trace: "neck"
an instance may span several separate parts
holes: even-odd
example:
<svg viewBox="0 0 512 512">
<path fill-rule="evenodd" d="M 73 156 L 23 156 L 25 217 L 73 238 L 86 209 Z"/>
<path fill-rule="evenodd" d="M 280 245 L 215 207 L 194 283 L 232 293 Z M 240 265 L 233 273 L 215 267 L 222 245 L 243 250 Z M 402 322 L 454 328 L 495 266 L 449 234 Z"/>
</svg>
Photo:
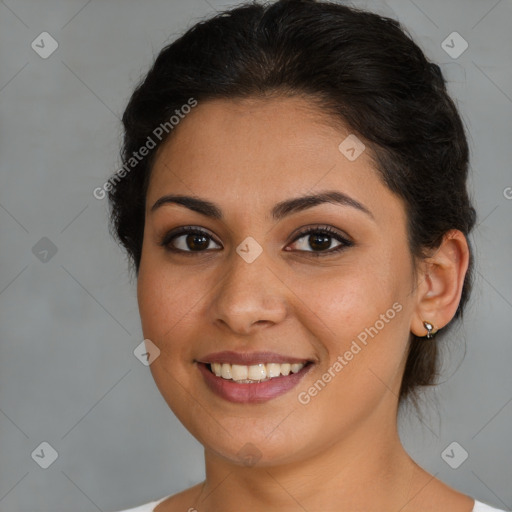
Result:
<svg viewBox="0 0 512 512">
<path fill-rule="evenodd" d="M 394 420 L 386 427 L 381 423 L 378 428 L 361 428 L 318 453 L 302 459 L 298 464 L 273 465 L 246 467 L 234 464 L 208 451 L 205 452 L 206 479 L 196 503 L 197 509 L 203 512 L 246 510 L 264 510 L 268 512 L 295 512 L 299 510 L 334 510 L 345 512 L 359 510 L 380 512 L 401 510 L 407 512 L 414 472 L 421 470 L 402 448 Z"/>
</svg>

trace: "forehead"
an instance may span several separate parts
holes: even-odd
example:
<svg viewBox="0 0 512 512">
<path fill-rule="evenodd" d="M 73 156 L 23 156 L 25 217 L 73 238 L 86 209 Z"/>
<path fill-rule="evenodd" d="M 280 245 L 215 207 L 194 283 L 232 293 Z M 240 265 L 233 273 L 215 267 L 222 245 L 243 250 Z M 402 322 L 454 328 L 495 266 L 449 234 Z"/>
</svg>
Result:
<svg viewBox="0 0 512 512">
<path fill-rule="evenodd" d="M 344 158 L 337 147 L 350 132 L 334 126 L 330 118 L 302 98 L 212 100 L 201 103 L 179 123 L 165 144 L 160 147 L 153 168 L 152 177 L 161 181 L 173 180 L 173 174 L 180 174 L 193 181 L 199 174 L 204 179 L 217 179 L 221 174 L 224 178 L 240 176 L 244 173 L 263 178 L 299 180 L 302 176 L 325 173 L 335 162 Z M 368 157 L 362 154 L 361 163 L 354 162 L 346 169 L 353 168 L 362 171 L 368 164 Z"/>
<path fill-rule="evenodd" d="M 399 201 L 382 182 L 376 170 L 368 147 L 353 161 L 339 149 L 348 136 L 352 142 L 353 134 L 305 98 L 292 98 L 214 100 L 201 103 L 181 121 L 165 144 L 160 147 L 155 161 L 148 191 L 148 206 L 164 193 L 196 194 L 203 197 L 215 197 L 220 202 L 233 203 L 242 199 L 248 207 L 250 202 L 271 204 L 281 199 L 322 189 L 337 189 L 365 203 Z"/>
</svg>

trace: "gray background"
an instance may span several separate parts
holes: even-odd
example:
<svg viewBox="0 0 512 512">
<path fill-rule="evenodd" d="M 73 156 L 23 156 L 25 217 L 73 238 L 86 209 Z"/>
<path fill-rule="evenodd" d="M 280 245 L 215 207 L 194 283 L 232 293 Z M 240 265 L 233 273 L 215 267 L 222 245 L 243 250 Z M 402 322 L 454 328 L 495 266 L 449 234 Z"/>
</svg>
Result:
<svg viewBox="0 0 512 512">
<path fill-rule="evenodd" d="M 203 477 L 202 448 L 177 421 L 158 392 L 149 370 L 132 353 L 142 339 L 135 293 L 124 255 L 107 233 L 107 200 L 96 200 L 91 193 L 119 166 L 118 151 L 121 133 L 119 119 L 131 91 L 162 46 L 203 17 L 236 3 L 211 0 L 108 0 L 6 0 L 0 3 L 0 241 L 1 253 L 0 282 L 0 511 L 5 512 L 112 511 L 156 499 L 199 482 Z M 476 246 L 477 270 L 473 299 L 462 327 L 453 333 L 442 382 L 424 407 L 421 421 L 411 410 L 401 421 L 402 439 L 413 457 L 433 474 L 471 496 L 508 510 L 512 507 L 512 385 L 511 358 L 512 274 L 510 270 L 512 197 L 511 144 L 512 87 L 510 57 L 512 46 L 512 2 L 508 0 L 394 0 L 352 3 L 401 20 L 431 60 L 441 64 L 469 131 L 472 156 L 472 188 L 480 219 L 472 239 Z M 30 46 L 41 32 L 48 31 L 60 46 L 48 59 L 42 59 Z M 458 469 L 452 469 L 440 455 L 451 442 L 457 441 L 470 455 Z M 469 48 L 455 60 L 440 45 L 455 30 L 469 42 Z M 45 470 L 30 455 L 45 440 L 58 452 L 58 459 Z M 46 255 L 31 248 L 46 236 L 58 250 Z"/>
</svg>

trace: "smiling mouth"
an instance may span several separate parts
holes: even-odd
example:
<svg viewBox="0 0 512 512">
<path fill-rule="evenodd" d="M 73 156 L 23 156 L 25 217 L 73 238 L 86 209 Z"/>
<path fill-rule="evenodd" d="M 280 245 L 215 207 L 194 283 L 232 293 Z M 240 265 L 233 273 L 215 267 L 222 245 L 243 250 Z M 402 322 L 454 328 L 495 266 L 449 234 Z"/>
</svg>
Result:
<svg viewBox="0 0 512 512">
<path fill-rule="evenodd" d="M 311 363 L 262 363 L 251 365 L 241 365 L 225 363 L 210 363 L 205 365 L 215 376 L 226 380 L 230 380 L 240 384 L 254 384 L 268 381 L 277 378 L 300 372 L 306 366 Z"/>
</svg>

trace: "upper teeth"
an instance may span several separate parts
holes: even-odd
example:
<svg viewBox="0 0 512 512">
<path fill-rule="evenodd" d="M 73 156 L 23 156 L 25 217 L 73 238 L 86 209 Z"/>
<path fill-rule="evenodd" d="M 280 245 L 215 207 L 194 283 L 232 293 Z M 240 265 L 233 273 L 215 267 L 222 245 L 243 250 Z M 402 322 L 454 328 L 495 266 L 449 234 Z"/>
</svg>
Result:
<svg viewBox="0 0 512 512">
<path fill-rule="evenodd" d="M 211 367 L 214 374 L 218 377 L 239 382 L 247 383 L 265 380 L 282 375 L 286 376 L 291 373 L 297 373 L 304 367 L 304 363 L 296 363 L 292 364 L 288 363 L 283 364 L 273 363 L 250 365 L 251 366 L 223 363 L 211 363 Z"/>
</svg>

